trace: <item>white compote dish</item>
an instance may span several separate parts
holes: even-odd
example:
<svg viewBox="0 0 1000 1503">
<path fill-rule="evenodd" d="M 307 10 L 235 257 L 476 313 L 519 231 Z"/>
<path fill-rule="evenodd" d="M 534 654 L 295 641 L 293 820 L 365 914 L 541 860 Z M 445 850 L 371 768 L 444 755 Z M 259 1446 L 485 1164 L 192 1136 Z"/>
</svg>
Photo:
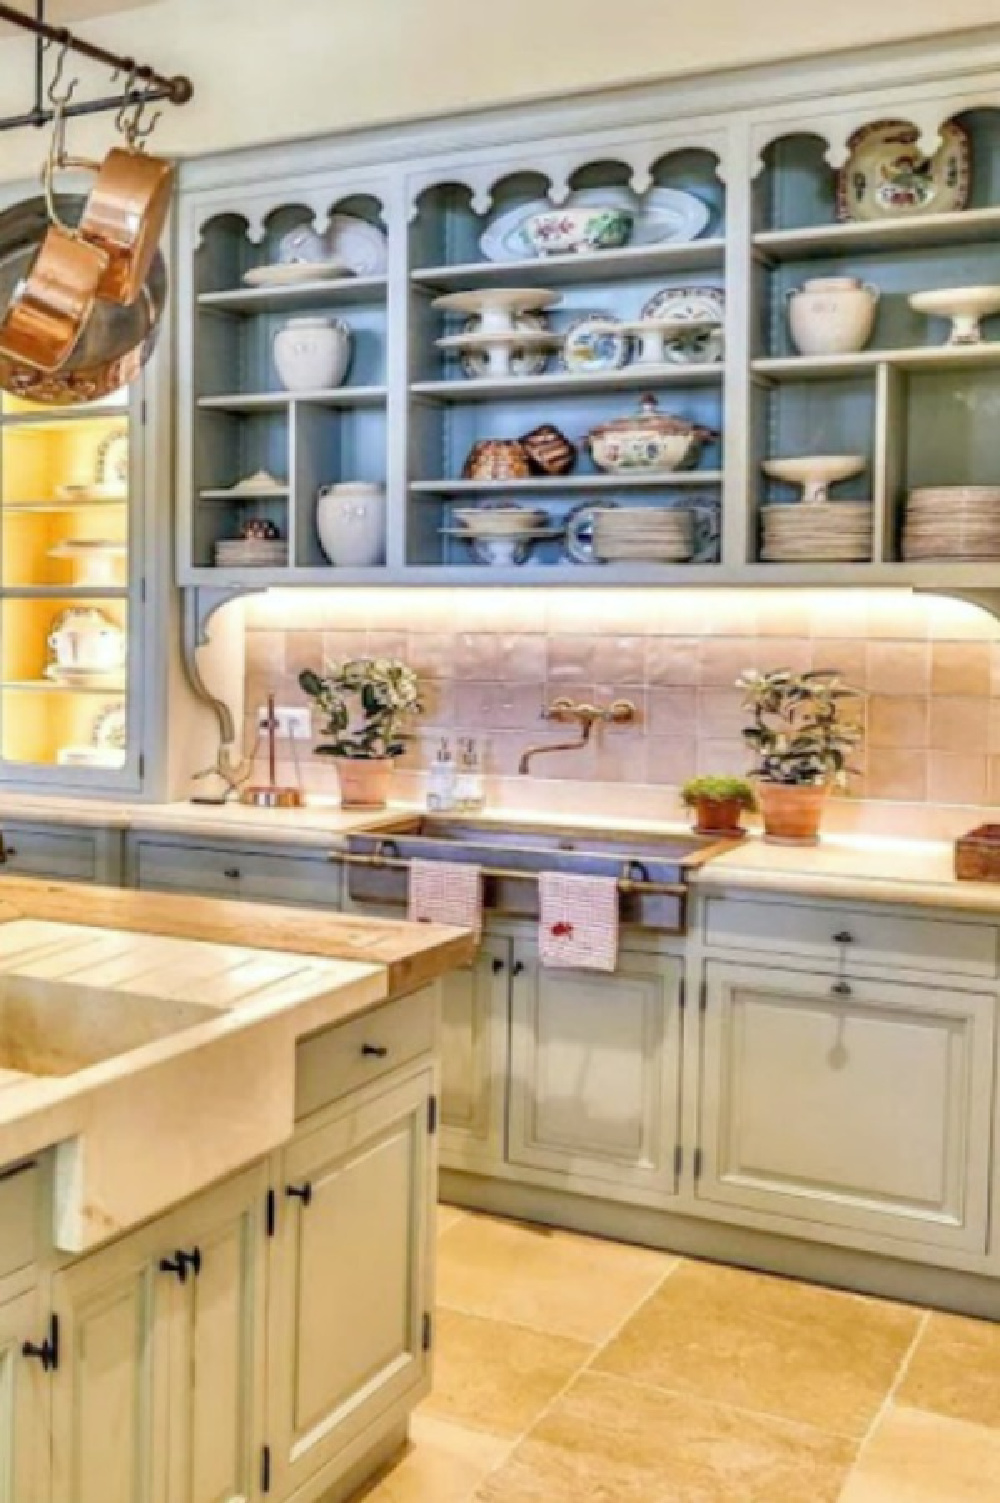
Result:
<svg viewBox="0 0 1000 1503">
<path fill-rule="evenodd" d="M 951 319 L 952 325 L 948 345 L 971 345 L 983 342 L 981 320 L 1000 314 L 1000 285 L 931 290 L 910 294 L 909 305 L 916 311 L 931 317 Z"/>
<path fill-rule="evenodd" d="M 802 501 L 807 503 L 827 501 L 830 486 L 854 477 L 865 470 L 867 462 L 862 455 L 814 455 L 764 460 L 762 464 L 763 472 L 771 478 L 802 488 Z"/>
</svg>

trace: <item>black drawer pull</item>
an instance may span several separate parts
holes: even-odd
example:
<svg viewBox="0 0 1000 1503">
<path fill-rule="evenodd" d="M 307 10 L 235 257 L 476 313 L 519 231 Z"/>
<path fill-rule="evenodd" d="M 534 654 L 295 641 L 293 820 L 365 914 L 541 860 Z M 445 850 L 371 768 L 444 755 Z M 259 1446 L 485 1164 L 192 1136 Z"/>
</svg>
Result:
<svg viewBox="0 0 1000 1503">
<path fill-rule="evenodd" d="M 493 975 L 500 975 L 505 969 L 505 964 L 504 960 L 498 957 L 494 957 L 491 963 Z"/>
<path fill-rule="evenodd" d="M 852 989 L 850 985 L 847 981 L 842 980 L 832 985 L 831 990 L 832 994 L 839 996 L 848 997 L 852 995 Z"/>
<path fill-rule="evenodd" d="M 202 1257 L 199 1248 L 195 1247 L 191 1252 L 180 1250 L 176 1251 L 173 1258 L 164 1258 L 160 1260 L 159 1269 L 162 1273 L 174 1274 L 182 1285 L 186 1282 L 189 1270 L 196 1279 L 199 1275 L 202 1267 Z"/>
<path fill-rule="evenodd" d="M 18 853 L 16 846 L 8 844 L 0 844 L 0 862 L 4 862 L 17 857 Z"/>
<path fill-rule="evenodd" d="M 301 1202 L 303 1207 L 306 1208 L 311 1204 L 313 1192 L 311 1183 L 307 1182 L 299 1186 L 290 1185 L 286 1187 L 285 1192 L 287 1198 L 292 1199 L 297 1199 Z"/>
<path fill-rule="evenodd" d="M 389 1052 L 388 1047 L 365 1043 L 362 1045 L 361 1052 L 362 1056 L 383 1059 L 388 1056 Z"/>
<path fill-rule="evenodd" d="M 833 935 L 833 943 L 840 945 L 850 945 L 854 943 L 854 936 L 848 931 L 842 930 Z"/>
<path fill-rule="evenodd" d="M 239 880 L 241 877 L 241 872 L 239 868 L 235 867 L 231 867 L 224 870 L 224 875 L 227 879 L 234 880 Z"/>
</svg>

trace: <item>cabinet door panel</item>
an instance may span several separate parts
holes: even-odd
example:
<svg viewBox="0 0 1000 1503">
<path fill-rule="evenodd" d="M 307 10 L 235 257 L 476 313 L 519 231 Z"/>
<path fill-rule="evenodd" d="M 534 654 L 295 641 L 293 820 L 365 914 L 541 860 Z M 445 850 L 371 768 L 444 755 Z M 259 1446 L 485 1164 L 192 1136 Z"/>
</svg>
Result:
<svg viewBox="0 0 1000 1503">
<path fill-rule="evenodd" d="M 505 1086 L 507 1067 L 507 1006 L 511 953 L 510 940 L 486 938 L 473 966 L 450 973 L 442 981 L 442 1029 L 441 1156 L 444 1167 L 493 1167 L 502 1159 Z"/>
<path fill-rule="evenodd" d="M 678 1134 L 681 963 L 672 957 L 623 952 L 615 974 L 544 969 L 517 949 L 523 968 L 513 983 L 509 1157 L 512 1163 L 601 1184 L 601 1193 L 629 1200 L 646 1191 L 656 1198 L 675 1189 L 674 1153 Z"/>
<path fill-rule="evenodd" d="M 154 1450 L 165 1449 L 165 1388 L 159 1384 L 166 1371 L 165 1310 L 157 1294 L 146 1240 L 140 1236 L 68 1268 L 53 1280 L 53 1305 L 60 1322 L 61 1360 L 53 1379 L 53 1503 L 158 1503 L 164 1496 L 165 1479 L 153 1467 Z"/>
<path fill-rule="evenodd" d="M 27 1294 L 0 1306 L 0 1503 L 42 1503 L 48 1496 L 48 1440 L 46 1419 L 49 1382 L 37 1362 L 25 1361 L 20 1350 L 26 1340 L 37 1339 L 41 1331 L 34 1294 Z"/>
<path fill-rule="evenodd" d="M 360 1107 L 346 1107 L 321 1127 L 300 1136 L 284 1156 L 285 1188 L 309 1189 L 308 1201 L 286 1197 L 275 1252 L 270 1336 L 273 1365 L 270 1393 L 276 1408 L 267 1425 L 275 1452 L 275 1492 L 285 1495 L 337 1455 L 374 1417 L 422 1383 L 427 1372 L 421 1337 L 427 1296 L 430 1184 L 427 1109 L 432 1074 L 426 1072 Z"/>
<path fill-rule="evenodd" d="M 818 1222 L 984 1252 L 993 1040 L 993 999 L 937 988 L 797 974 L 763 967 L 708 964 L 705 1030 L 701 1197 Z"/>
<path fill-rule="evenodd" d="M 164 1228 L 164 1243 L 199 1249 L 202 1263 L 197 1277 L 172 1288 L 169 1455 L 161 1460 L 170 1477 L 170 1503 L 226 1503 L 251 1496 L 257 1474 L 262 1413 L 263 1279 L 260 1218 L 267 1177 L 261 1168 L 211 1192 L 180 1212 Z"/>
</svg>

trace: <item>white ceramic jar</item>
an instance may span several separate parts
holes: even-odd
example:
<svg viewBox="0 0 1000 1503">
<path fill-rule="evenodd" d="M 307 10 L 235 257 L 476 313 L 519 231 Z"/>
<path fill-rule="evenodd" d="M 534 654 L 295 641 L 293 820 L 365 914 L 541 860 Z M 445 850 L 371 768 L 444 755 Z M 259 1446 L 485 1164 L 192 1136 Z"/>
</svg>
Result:
<svg viewBox="0 0 1000 1503">
<path fill-rule="evenodd" d="M 316 519 L 318 535 L 324 552 L 333 565 L 348 568 L 361 568 L 378 566 L 385 563 L 386 527 L 386 499 L 384 489 L 378 485 L 360 482 L 332 484 L 321 489 L 318 495 Z"/>
<path fill-rule="evenodd" d="M 862 350 L 871 339 L 879 298 L 879 290 L 854 278 L 847 277 L 809 278 L 801 287 L 788 291 L 788 313 L 791 338 L 799 353 L 806 356 L 851 353 Z"/>
<path fill-rule="evenodd" d="M 351 330 L 342 320 L 318 317 L 298 317 L 289 320 L 275 335 L 273 343 L 274 362 L 279 378 L 286 389 L 293 392 L 324 391 L 341 385 L 346 378 L 352 350 Z"/>
<path fill-rule="evenodd" d="M 124 666 L 127 652 L 127 638 L 119 627 L 95 608 L 73 608 L 66 611 L 48 636 L 48 645 L 58 668 L 86 672 L 112 672 Z"/>
</svg>

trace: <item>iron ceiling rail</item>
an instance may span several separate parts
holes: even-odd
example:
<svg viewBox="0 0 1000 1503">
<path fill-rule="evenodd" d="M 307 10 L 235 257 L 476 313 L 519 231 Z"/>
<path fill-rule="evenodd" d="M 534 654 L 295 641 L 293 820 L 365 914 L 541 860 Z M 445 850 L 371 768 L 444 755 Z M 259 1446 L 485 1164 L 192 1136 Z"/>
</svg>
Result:
<svg viewBox="0 0 1000 1503">
<path fill-rule="evenodd" d="M 144 106 L 159 102 L 183 105 L 191 100 L 195 89 L 187 76 L 166 77 L 148 65 L 138 63 L 132 58 L 116 54 L 81 37 L 64 27 L 54 26 L 45 19 L 45 0 L 35 0 L 34 15 L 29 15 L 8 4 L 0 3 L 0 19 L 35 36 L 35 86 L 33 107 L 24 113 L 0 118 L 0 132 L 30 126 L 41 127 L 55 119 L 55 101 L 45 90 L 45 54 L 50 45 L 60 49 L 60 57 L 73 53 L 105 65 L 114 75 L 124 75 L 127 80 L 126 91 L 96 99 L 74 102 L 68 96 L 60 112 L 66 117 L 121 111 L 125 106 Z"/>
</svg>

